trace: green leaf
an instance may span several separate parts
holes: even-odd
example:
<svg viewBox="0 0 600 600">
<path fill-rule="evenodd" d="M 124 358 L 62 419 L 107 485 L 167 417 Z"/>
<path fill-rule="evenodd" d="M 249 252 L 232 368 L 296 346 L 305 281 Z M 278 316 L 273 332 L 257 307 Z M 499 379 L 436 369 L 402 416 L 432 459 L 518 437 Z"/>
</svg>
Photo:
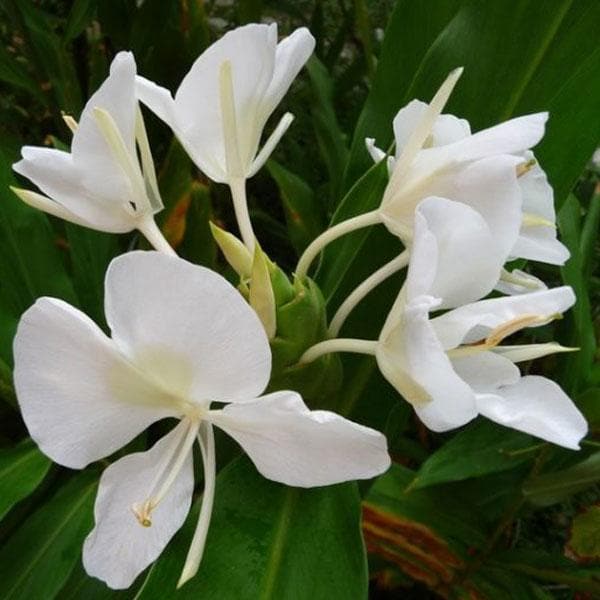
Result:
<svg viewBox="0 0 600 600">
<path fill-rule="evenodd" d="M 106 584 L 98 579 L 91 577 L 86 573 L 81 564 L 77 564 L 68 580 L 57 596 L 58 600 L 130 600 L 135 597 L 137 585 L 136 583 L 126 590 L 113 590 L 108 588 Z"/>
<path fill-rule="evenodd" d="M 451 481 L 458 481 L 511 469 L 533 457 L 532 453 L 523 453 L 519 451 L 533 446 L 534 442 L 532 437 L 516 431 L 509 430 L 486 420 L 480 419 L 467 427 L 448 441 L 425 461 L 411 485 L 411 490 Z"/>
<path fill-rule="evenodd" d="M 63 37 L 64 41 L 70 41 L 80 34 L 92 19 L 95 13 L 96 9 L 97 0 L 74 0 L 69 13 Z"/>
<path fill-rule="evenodd" d="M 299 255 L 309 243 L 323 231 L 325 223 L 323 207 L 316 199 L 312 190 L 304 180 L 278 163 L 271 159 L 267 164 L 268 170 L 278 186 L 285 214 L 290 240 Z"/>
<path fill-rule="evenodd" d="M 29 438 L 14 447 L 0 450 L 0 520 L 18 502 L 26 497 L 34 491 L 44 478 L 50 467 L 51 461 L 41 453 Z"/>
<path fill-rule="evenodd" d="M 587 560 L 596 560 L 600 559 L 600 506 L 596 505 L 588 508 L 573 519 L 568 545 L 570 551 L 576 555 L 578 559 Z"/>
<path fill-rule="evenodd" d="M 14 56 L 8 53 L 4 46 L 0 46 L 0 80 L 12 86 L 18 87 L 26 91 L 37 99 L 43 102 L 45 97 L 36 81 L 31 77 L 26 69 L 21 63 L 16 60 Z"/>
<path fill-rule="evenodd" d="M 45 504 L 34 513 L 5 543 L 0 550 L 0 596 L 5 600 L 41 598 L 50 600 L 55 598 L 79 559 L 83 541 L 93 524 L 92 509 L 97 483 L 97 474 L 90 470 L 76 475 L 66 484 Z"/>
<path fill-rule="evenodd" d="M 527 483 L 523 489 L 524 496 L 534 504 L 544 506 L 550 505 L 561 501 L 565 498 L 586 488 L 600 481 L 600 452 L 596 452 L 581 462 L 567 469 L 540 475 Z"/>
<path fill-rule="evenodd" d="M 166 597 L 177 599 L 259 600 L 280 599 L 298 600 L 363 599 L 367 594 L 366 564 L 360 530 L 360 506 L 356 485 L 351 483 L 328 487 L 308 489 L 291 488 L 263 479 L 245 456 L 231 463 L 218 475 L 214 510 L 203 560 L 197 575 L 176 593 L 175 587 L 181 571 L 195 522 L 194 514 L 188 521 L 182 532 L 150 571 L 135 600 L 161 600 Z"/>
</svg>

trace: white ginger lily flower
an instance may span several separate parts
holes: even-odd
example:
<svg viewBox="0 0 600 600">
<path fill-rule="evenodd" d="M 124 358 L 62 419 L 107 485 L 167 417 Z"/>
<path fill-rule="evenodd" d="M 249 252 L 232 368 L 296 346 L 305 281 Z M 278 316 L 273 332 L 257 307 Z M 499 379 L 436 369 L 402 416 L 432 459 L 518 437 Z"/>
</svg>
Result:
<svg viewBox="0 0 600 600">
<path fill-rule="evenodd" d="M 463 248 L 452 244 L 447 229 L 429 221 L 426 228 L 419 220 L 425 221 L 428 199 L 419 207 L 415 221 L 415 239 L 406 282 L 383 328 L 374 352 L 382 374 L 414 407 L 421 420 L 433 431 L 444 431 L 464 425 L 479 414 L 499 423 L 575 450 L 587 430 L 586 421 L 572 402 L 557 384 L 541 376 L 522 376 L 514 363 L 569 349 L 554 343 L 511 346 L 500 346 L 505 338 L 521 329 L 546 324 L 569 308 L 575 300 L 572 288 L 566 287 L 470 303 L 431 319 L 428 313 L 448 305 L 443 299 L 450 297 L 464 285 L 469 285 L 460 260 Z M 463 240 L 466 248 L 470 240 Z"/>
<path fill-rule="evenodd" d="M 15 171 L 31 180 L 44 194 L 14 188 L 15 193 L 26 203 L 50 214 L 90 228 L 113 233 L 121 233 L 139 229 L 158 250 L 173 253 L 154 222 L 153 215 L 163 208 L 144 124 L 135 94 L 136 67 L 133 54 L 121 51 L 113 60 L 108 77 L 91 97 L 85 106 L 78 124 L 70 117 L 64 119 L 73 131 L 71 152 L 48 148 L 26 146 L 22 148 L 22 160 L 13 165 Z M 136 150 L 136 142 L 141 158 L 141 165 Z"/>
<path fill-rule="evenodd" d="M 203 53 L 195 62 L 181 83 L 173 99 L 169 91 L 142 77 L 137 78 L 138 98 L 171 128 L 200 170 L 214 181 L 230 185 L 242 236 L 251 253 L 254 248 L 254 238 L 247 213 L 244 182 L 262 167 L 293 120 L 290 112 L 284 115 L 259 152 L 259 145 L 265 124 L 314 49 L 315 40 L 306 28 L 299 28 L 278 44 L 276 24 L 250 24 L 227 33 Z"/>
<path fill-rule="evenodd" d="M 112 337 L 107 337 L 87 316 L 61 300 L 41 297 L 22 317 L 15 340 L 15 385 L 23 417 L 30 433 L 42 451 L 59 464 L 78 469 L 118 450 L 155 422 L 170 416 L 180 423 L 148 450 L 128 455 L 113 462 L 102 475 L 95 507 L 95 527 L 85 541 L 83 559 L 86 571 L 114 588 L 126 588 L 158 556 L 184 521 L 191 505 L 193 486 L 192 445 L 198 438 L 204 463 L 205 489 L 200 519 L 179 584 L 194 576 L 200 562 L 210 518 L 215 481 L 213 425 L 220 427 L 242 446 L 263 476 L 292 486 L 311 487 L 376 476 L 386 470 L 390 463 L 384 435 L 326 411 L 310 411 L 295 391 L 280 391 L 260 396 L 270 378 L 271 352 L 261 321 L 236 290 L 215 272 L 157 252 L 132 252 L 113 260 L 106 275 L 105 310 Z M 224 403 L 223 408 L 211 408 L 213 402 Z"/>
<path fill-rule="evenodd" d="M 393 122 L 395 141 L 395 157 L 388 157 L 391 180 L 381 205 L 382 218 L 390 230 L 406 240 L 411 238 L 410 224 L 416 203 L 428 196 L 440 196 L 468 204 L 480 212 L 492 227 L 498 227 L 501 232 L 511 231 L 512 246 L 508 249 L 507 258 L 522 258 L 554 264 L 564 264 L 570 253 L 556 238 L 556 220 L 552 188 L 530 149 L 538 143 L 543 136 L 547 113 L 533 114 L 513 119 L 472 135 L 469 123 L 450 114 L 432 113 L 429 120 L 429 132 L 420 150 L 411 148 L 411 138 L 426 117 L 429 105 L 416 99 L 398 112 Z M 377 162 L 387 155 L 375 145 L 374 139 L 366 139 L 367 149 Z M 515 236 L 514 217 L 518 206 L 520 228 Z M 409 163 L 403 152 L 412 150 Z M 400 172 L 394 176 L 397 164 Z"/>
</svg>

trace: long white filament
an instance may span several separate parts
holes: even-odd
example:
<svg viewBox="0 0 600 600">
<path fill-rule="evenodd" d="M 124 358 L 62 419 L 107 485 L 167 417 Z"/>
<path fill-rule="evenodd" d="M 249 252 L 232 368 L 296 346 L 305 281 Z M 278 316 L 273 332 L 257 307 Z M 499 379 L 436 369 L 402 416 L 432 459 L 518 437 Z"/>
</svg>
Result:
<svg viewBox="0 0 600 600">
<path fill-rule="evenodd" d="M 337 339 L 326 340 L 318 343 L 312 346 L 304 353 L 300 359 L 299 364 L 307 364 L 326 354 L 338 352 L 345 352 L 371 355 L 375 355 L 378 342 L 373 340 L 366 340 L 346 338 L 335 338 Z"/>
<path fill-rule="evenodd" d="M 177 587 L 179 588 L 195 575 L 201 563 L 212 512 L 216 480 L 216 470 L 214 436 L 212 425 L 205 421 L 202 425 L 198 438 L 202 454 L 204 474 L 204 490 L 201 509 L 197 525 Z"/>
<path fill-rule="evenodd" d="M 331 321 L 328 331 L 329 336 L 333 338 L 337 336 L 346 319 L 355 307 L 376 287 L 385 280 L 403 268 L 408 264 L 409 252 L 406 250 L 397 257 L 388 262 L 362 282 L 344 301 L 340 306 Z"/>
</svg>

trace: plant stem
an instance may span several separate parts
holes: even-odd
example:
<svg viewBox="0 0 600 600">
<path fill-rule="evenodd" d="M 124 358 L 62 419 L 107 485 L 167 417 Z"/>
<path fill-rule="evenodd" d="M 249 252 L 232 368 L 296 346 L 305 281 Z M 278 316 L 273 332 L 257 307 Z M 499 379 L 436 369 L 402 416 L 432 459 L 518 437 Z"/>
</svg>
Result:
<svg viewBox="0 0 600 600">
<path fill-rule="evenodd" d="M 138 225 L 138 229 L 146 238 L 154 248 L 158 251 L 171 256 L 177 256 L 177 254 L 164 237 L 157 225 L 152 217 L 148 217 Z"/>
<path fill-rule="evenodd" d="M 327 245 L 338 238 L 346 234 L 361 228 L 380 223 L 381 219 L 378 210 L 374 210 L 341 222 L 328 229 L 316 238 L 311 243 L 305 250 L 299 261 L 295 272 L 297 277 L 301 279 L 306 276 L 309 268 L 312 262 L 325 247 Z"/>
<path fill-rule="evenodd" d="M 397 257 L 384 265 L 365 280 L 348 296 L 340 306 L 331 321 L 328 332 L 331 337 L 337 336 L 343 324 L 350 313 L 372 290 L 386 279 L 400 270 L 408 264 L 409 252 L 406 250 Z"/>
</svg>

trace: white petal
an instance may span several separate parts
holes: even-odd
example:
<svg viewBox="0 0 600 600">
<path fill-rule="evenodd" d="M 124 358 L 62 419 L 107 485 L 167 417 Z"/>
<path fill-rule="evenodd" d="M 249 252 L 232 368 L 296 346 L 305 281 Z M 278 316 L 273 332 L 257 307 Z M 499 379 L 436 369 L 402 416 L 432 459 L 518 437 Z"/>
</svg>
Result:
<svg viewBox="0 0 600 600">
<path fill-rule="evenodd" d="M 393 121 L 393 126 L 396 148 L 395 155 L 398 157 L 427 107 L 426 103 L 419 100 L 414 100 L 398 111 Z M 455 142 L 464 138 L 471 134 L 468 121 L 461 119 L 449 114 L 442 114 L 438 116 L 432 129 L 430 143 L 425 145 L 436 147 Z"/>
<path fill-rule="evenodd" d="M 17 395 L 22 414 L 30 434 L 44 453 L 60 464 L 73 468 L 80 468 L 119 449 L 155 421 L 177 413 L 177 407 L 170 398 L 146 381 L 119 352 L 112 341 L 84 314 L 62 301 L 50 298 L 41 298 L 22 316 L 14 342 L 15 367 L 14 378 Z"/>
<path fill-rule="evenodd" d="M 473 393 L 469 386 L 456 374 L 449 359 L 439 342 L 428 318 L 428 312 L 435 304 L 431 298 L 422 297 L 416 299 L 401 312 L 397 310 L 392 316 L 397 321 L 391 327 L 388 322 L 384 328 L 384 335 L 379 342 L 376 354 L 377 363 L 383 375 L 414 408 L 421 420 L 433 431 L 445 431 L 465 424 L 477 415 Z"/>
<path fill-rule="evenodd" d="M 505 357 L 515 363 L 532 360 L 552 354 L 556 353 L 577 351 L 578 348 L 565 347 L 555 342 L 550 342 L 546 343 L 517 345 L 501 345 L 491 349 L 494 353 Z"/>
<path fill-rule="evenodd" d="M 469 137 L 444 147 L 444 151 L 456 161 L 467 161 L 504 154 L 520 154 L 533 147 L 542 139 L 545 131 L 545 124 L 548 118 L 548 113 L 542 112 L 518 117 L 495 126 L 478 132 Z"/>
<path fill-rule="evenodd" d="M 328 411 L 310 411 L 298 393 L 287 391 L 270 394 L 252 401 L 232 404 L 219 411 L 211 411 L 209 419 L 235 439 L 250 457 L 261 474 L 268 478 L 291 486 L 306 487 L 329 485 L 351 480 L 371 478 L 386 471 L 390 464 L 385 437 L 379 432 L 352 422 Z"/>
<path fill-rule="evenodd" d="M 554 315 L 563 313 L 575 303 L 575 297 L 573 291 L 568 285 L 557 288 L 513 296 L 489 299 L 462 306 L 433 319 L 432 324 L 444 348 L 448 349 L 456 347 L 464 342 L 476 341 L 485 338 L 490 330 L 502 324 L 524 315 L 534 315 L 547 316 L 550 320 Z"/>
<path fill-rule="evenodd" d="M 461 357 L 451 357 L 453 367 L 457 374 L 476 392 L 491 392 L 503 385 L 516 383 L 520 378 L 520 373 L 518 368 L 507 358 L 499 354 L 487 351 Z"/>
<path fill-rule="evenodd" d="M 13 165 L 13 169 L 18 173 L 28 178 L 48 196 L 78 218 L 99 230 L 117 233 L 129 231 L 135 228 L 135 224 L 129 213 L 123 209 L 120 192 L 115 192 L 117 196 L 109 197 L 100 195 L 105 190 L 91 190 L 85 187 L 81 168 L 74 163 L 71 155 L 66 152 L 50 148 L 26 146 L 21 149 L 23 159 Z"/>
<path fill-rule="evenodd" d="M 176 134 L 179 128 L 176 118 L 175 107 L 175 103 L 170 91 L 145 78 L 138 75 L 135 79 L 135 89 L 138 100 L 144 104 L 159 118 L 168 125 Z"/>
<path fill-rule="evenodd" d="M 135 201 L 128 178 L 117 161 L 98 126 L 94 109 L 102 109 L 108 113 L 114 122 L 130 155 L 136 158 L 135 143 L 135 125 L 137 102 L 135 92 L 136 65 L 133 56 L 130 52 L 119 52 L 112 62 L 109 76 L 87 102 L 81 115 L 72 143 L 73 162 L 78 166 L 83 186 L 110 201 L 119 202 Z"/>
<path fill-rule="evenodd" d="M 518 383 L 498 389 L 495 394 L 481 395 L 477 400 L 480 413 L 498 423 L 535 436 L 558 445 L 573 449 L 579 449 L 579 442 L 586 435 L 588 428 L 585 419 L 574 404 L 556 383 L 543 377 L 535 376 L 522 377 Z"/>
<path fill-rule="evenodd" d="M 443 198 L 430 197 L 420 202 L 415 213 L 414 237 L 407 280 L 407 297 L 409 301 L 419 295 L 431 295 L 442 299 L 441 308 L 447 308 L 475 300 L 487 294 L 497 282 L 504 257 L 497 245 L 497 237 L 493 235 L 483 217 L 475 210 L 466 205 Z"/>
<path fill-rule="evenodd" d="M 221 64 L 227 60 L 231 63 L 236 114 L 239 151 L 244 171 L 248 170 L 256 154 L 262 131 L 261 101 L 269 85 L 273 75 L 277 38 L 276 25 L 250 24 L 227 33 L 203 53 L 195 62 L 183 80 L 175 96 L 175 101 L 181 139 L 194 161 L 207 175 L 216 171 L 226 172 L 222 117 L 220 104 L 219 77 Z"/>
<path fill-rule="evenodd" d="M 115 340 L 132 361 L 158 381 L 162 387 L 194 402 L 227 401 L 258 396 L 264 389 L 270 376 L 271 354 L 264 330 L 258 318 L 237 290 L 217 273 L 179 258 L 153 252 L 138 252 L 126 253 L 115 259 L 109 267 L 106 278 L 105 312 Z"/>
<path fill-rule="evenodd" d="M 160 476 L 161 466 L 169 459 L 168 451 L 177 440 L 184 437 L 188 426 L 182 421 L 178 426 L 160 440 L 148 451 L 129 455 L 116 461 L 105 470 L 101 478 L 95 506 L 95 526 L 86 539 L 83 550 L 83 564 L 87 573 L 102 580 L 113 589 L 127 588 L 146 567 L 156 560 L 178 529 L 183 525 L 190 508 L 194 484 L 192 452 L 188 453 L 185 464 L 165 497 L 152 512 L 152 525 L 148 527 L 140 525 L 131 507 L 147 499 L 156 478 Z"/>
<path fill-rule="evenodd" d="M 264 95 L 261 105 L 263 122 L 265 122 L 281 101 L 291 84 L 314 50 L 315 40 L 307 28 L 303 27 L 297 29 L 289 36 L 280 42 L 276 48 L 274 68 L 272 78 Z"/>
<path fill-rule="evenodd" d="M 506 295 L 515 295 L 534 292 L 547 289 L 546 284 L 538 278 L 526 272 L 516 269 L 510 272 L 503 270 L 501 276 L 494 289 Z"/>
</svg>

